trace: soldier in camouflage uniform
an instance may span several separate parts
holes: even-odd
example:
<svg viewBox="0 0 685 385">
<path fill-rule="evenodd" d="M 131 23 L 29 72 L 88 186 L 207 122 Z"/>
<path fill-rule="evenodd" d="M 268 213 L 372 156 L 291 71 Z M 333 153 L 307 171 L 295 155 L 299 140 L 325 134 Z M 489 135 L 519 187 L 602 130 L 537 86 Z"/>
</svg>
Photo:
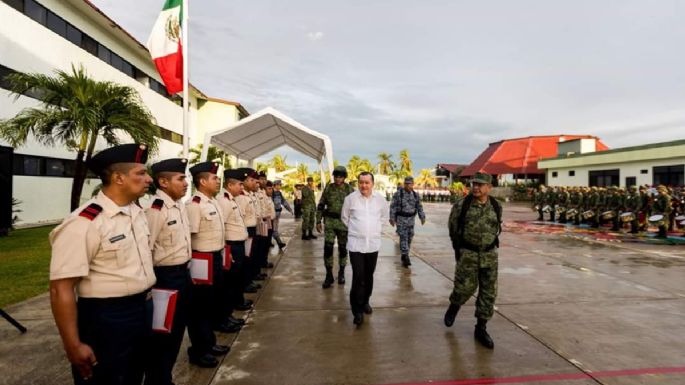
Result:
<svg viewBox="0 0 685 385">
<path fill-rule="evenodd" d="M 557 207 L 561 207 L 565 210 L 559 214 L 559 223 L 563 223 L 563 224 L 567 223 L 567 218 L 566 211 L 568 207 L 570 199 L 570 195 L 566 187 L 559 187 L 557 198 Z"/>
<path fill-rule="evenodd" d="M 553 222 L 555 221 L 555 208 L 557 201 L 557 193 L 554 188 L 550 187 L 545 191 L 544 203 L 545 205 L 549 205 L 551 209 L 549 215 L 550 213 L 550 221 Z"/>
<path fill-rule="evenodd" d="M 315 221 L 316 207 L 315 195 L 312 177 L 307 177 L 307 185 L 303 187 L 301 191 L 302 199 L 301 207 L 302 217 L 302 240 L 318 239 L 313 233 Z"/>
<path fill-rule="evenodd" d="M 444 322 L 447 327 L 451 327 L 461 306 L 467 302 L 478 288 L 475 315 L 477 319 L 474 336 L 483 346 L 490 349 L 494 348 L 494 343 L 486 330 L 486 323 L 494 314 L 494 304 L 497 292 L 498 250 L 499 245 L 498 236 L 501 230 L 501 206 L 496 200 L 488 195 L 491 189 L 492 178 L 489 174 L 481 173 L 476 173 L 472 181 L 472 188 L 470 194 L 455 203 L 450 214 L 448 225 L 457 264 L 455 271 L 454 287 L 450 297 L 450 305 L 444 317 Z"/>
<path fill-rule="evenodd" d="M 410 266 L 409 251 L 414 234 L 414 230 L 415 218 L 417 213 L 422 224 L 425 224 L 425 214 L 421 203 L 417 193 L 413 190 L 414 182 L 413 177 L 409 176 L 404 179 L 404 188 L 395 193 L 392 200 L 389 211 L 390 225 L 396 226 L 396 231 L 399 236 L 400 240 L 401 260 L 404 267 Z"/>
<path fill-rule="evenodd" d="M 662 185 L 657 187 L 658 195 L 654 200 L 652 208 L 652 215 L 660 214 L 664 216 L 664 221 L 662 225 L 658 226 L 658 233 L 657 237 L 662 238 L 667 238 L 667 231 L 668 219 L 672 210 L 671 202 L 671 198 L 666 187 Z"/>
<path fill-rule="evenodd" d="M 614 212 L 614 217 L 611 219 L 612 225 L 611 231 L 619 231 L 620 229 L 619 225 L 620 221 L 619 214 L 620 216 L 620 211 L 624 206 L 624 202 L 622 194 L 619 188 L 615 186 L 611 186 L 606 205 L 607 209 Z"/>
<path fill-rule="evenodd" d="M 639 232 L 639 214 L 642 209 L 642 198 L 639 193 L 637 186 L 631 186 L 628 193 L 626 195 L 624 201 L 624 208 L 625 212 L 631 212 L 635 215 L 635 219 L 631 221 L 631 233 L 635 234 Z"/>
<path fill-rule="evenodd" d="M 333 172 L 333 176 L 334 182 L 327 185 L 323 192 L 318 204 L 316 215 L 317 222 L 316 227 L 318 232 L 322 233 L 322 220 L 325 216 L 325 222 L 324 260 L 326 271 L 326 277 L 322 285 L 323 289 L 328 288 L 334 283 L 333 272 L 333 254 L 334 244 L 337 236 L 338 245 L 339 259 L 338 284 L 345 284 L 345 277 L 344 273 L 347 262 L 347 228 L 343 223 L 341 219 L 341 212 L 345 197 L 355 190 L 344 180 L 347 176 L 347 170 L 342 166 L 337 166 Z"/>
<path fill-rule="evenodd" d="M 538 221 L 544 221 L 543 211 L 542 210 L 544 205 L 545 191 L 545 187 L 544 185 L 540 185 L 538 189 L 534 194 L 533 201 L 533 207 L 538 213 Z"/>
</svg>

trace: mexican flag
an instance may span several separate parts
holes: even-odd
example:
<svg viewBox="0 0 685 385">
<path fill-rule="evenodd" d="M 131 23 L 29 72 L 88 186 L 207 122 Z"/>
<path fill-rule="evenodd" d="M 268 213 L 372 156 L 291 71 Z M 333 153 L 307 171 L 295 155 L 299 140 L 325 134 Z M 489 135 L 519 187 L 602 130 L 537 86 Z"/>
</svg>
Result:
<svg viewBox="0 0 685 385">
<path fill-rule="evenodd" d="M 166 0 L 162 10 L 155 23 L 152 31 L 147 43 L 147 47 L 166 87 L 169 94 L 174 94 L 183 91 L 183 59 L 182 55 L 181 22 L 183 14 L 182 4 L 183 0 Z"/>
</svg>

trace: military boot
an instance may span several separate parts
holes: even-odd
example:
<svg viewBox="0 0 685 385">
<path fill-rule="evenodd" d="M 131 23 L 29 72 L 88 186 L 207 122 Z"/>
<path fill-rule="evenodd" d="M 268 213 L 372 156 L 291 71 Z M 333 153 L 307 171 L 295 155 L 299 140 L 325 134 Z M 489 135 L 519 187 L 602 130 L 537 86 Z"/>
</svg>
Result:
<svg viewBox="0 0 685 385">
<path fill-rule="evenodd" d="M 331 287 L 331 286 L 334 282 L 334 280 L 332 268 L 326 267 L 326 277 L 323 283 L 322 284 L 322 288 L 326 289 Z"/>
<path fill-rule="evenodd" d="M 313 230 L 310 230 L 309 232 L 308 239 L 314 240 L 318 238 L 314 235 Z"/>
<path fill-rule="evenodd" d="M 460 305 L 456 304 L 450 304 L 444 316 L 444 323 L 447 327 L 451 327 L 453 324 L 458 313 L 460 309 Z"/>
<path fill-rule="evenodd" d="M 345 266 L 341 266 L 339 267 L 338 278 L 338 284 L 340 285 L 344 285 L 346 281 L 345 278 Z"/>
<path fill-rule="evenodd" d="M 492 339 L 489 335 L 486 330 L 486 326 L 487 320 L 482 319 L 478 319 L 477 324 L 474 331 L 474 336 L 477 341 L 483 346 L 489 349 L 494 349 L 494 343 Z"/>
<path fill-rule="evenodd" d="M 309 232 L 303 229 L 302 234 L 302 235 L 301 239 L 304 240 L 309 240 L 308 233 Z"/>
<path fill-rule="evenodd" d="M 401 257 L 401 259 L 403 267 L 407 268 L 407 267 L 411 266 L 411 263 L 408 255 L 407 254 L 403 254 Z"/>
</svg>

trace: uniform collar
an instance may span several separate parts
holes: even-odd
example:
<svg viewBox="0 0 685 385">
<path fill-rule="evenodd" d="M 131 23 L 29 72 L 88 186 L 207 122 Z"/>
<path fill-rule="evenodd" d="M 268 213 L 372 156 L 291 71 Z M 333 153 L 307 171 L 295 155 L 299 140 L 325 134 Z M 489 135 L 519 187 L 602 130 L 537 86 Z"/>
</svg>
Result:
<svg viewBox="0 0 685 385">
<path fill-rule="evenodd" d="M 162 190 L 158 189 L 155 195 L 158 198 L 162 199 L 167 207 L 170 208 L 178 205 L 178 202 L 173 200 L 169 195 Z"/>
<path fill-rule="evenodd" d="M 110 218 L 111 218 L 118 214 L 129 215 L 122 210 L 120 206 L 119 206 L 103 193 L 105 192 L 101 191 L 97 193 L 96 199 L 97 203 L 101 205 L 105 214 Z M 138 205 L 132 202 L 127 206 L 129 211 L 132 218 L 135 218 L 142 210 Z"/>
<path fill-rule="evenodd" d="M 195 193 L 195 195 L 200 197 L 202 200 L 211 201 L 213 199 L 207 196 L 203 193 L 201 191 L 197 190 Z"/>
</svg>

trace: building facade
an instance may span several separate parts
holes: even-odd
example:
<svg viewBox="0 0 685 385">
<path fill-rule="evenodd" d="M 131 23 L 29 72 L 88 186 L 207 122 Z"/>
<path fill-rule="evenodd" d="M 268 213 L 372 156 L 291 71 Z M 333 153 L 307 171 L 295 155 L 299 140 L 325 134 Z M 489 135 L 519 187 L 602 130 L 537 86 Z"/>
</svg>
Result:
<svg viewBox="0 0 685 385">
<path fill-rule="evenodd" d="M 545 169 L 547 183 L 551 186 L 610 186 L 629 187 L 635 185 L 652 185 L 683 186 L 685 170 L 685 139 L 668 142 L 651 144 L 607 150 L 598 152 L 565 152 L 554 158 L 543 159 L 538 162 L 538 167 Z"/>
<path fill-rule="evenodd" d="M 142 101 L 150 111 L 160 129 L 160 147 L 154 158 L 159 159 L 179 156 L 182 151 L 183 136 L 182 101 L 178 96 L 168 95 L 146 48 L 95 6 L 87 0 L 0 0 L 0 65 L 0 119 L 11 118 L 25 108 L 39 106 L 37 95 L 20 95 L 16 100 L 7 90 L 7 83 L 1 80 L 6 75 L 15 72 L 53 74 L 56 69 L 71 72 L 72 66 L 82 66 L 93 79 L 114 82 L 132 87 L 138 91 Z M 20 201 L 19 226 L 54 222 L 62 219 L 69 211 L 69 199 L 76 153 L 61 145 L 47 147 L 30 140 L 24 145 L 13 149 L 0 140 L 0 151 L 11 152 L 12 166 L 9 172 L 9 183 L 3 183 L 2 189 L 11 188 L 12 196 Z M 191 86 L 189 139 L 191 147 L 201 143 L 206 132 L 224 127 L 250 114 L 238 103 L 209 97 Z M 81 201 L 89 199 L 94 188 L 100 184 L 98 179 L 87 179 Z M 104 148 L 104 141 L 99 140 L 98 149 Z"/>
</svg>

